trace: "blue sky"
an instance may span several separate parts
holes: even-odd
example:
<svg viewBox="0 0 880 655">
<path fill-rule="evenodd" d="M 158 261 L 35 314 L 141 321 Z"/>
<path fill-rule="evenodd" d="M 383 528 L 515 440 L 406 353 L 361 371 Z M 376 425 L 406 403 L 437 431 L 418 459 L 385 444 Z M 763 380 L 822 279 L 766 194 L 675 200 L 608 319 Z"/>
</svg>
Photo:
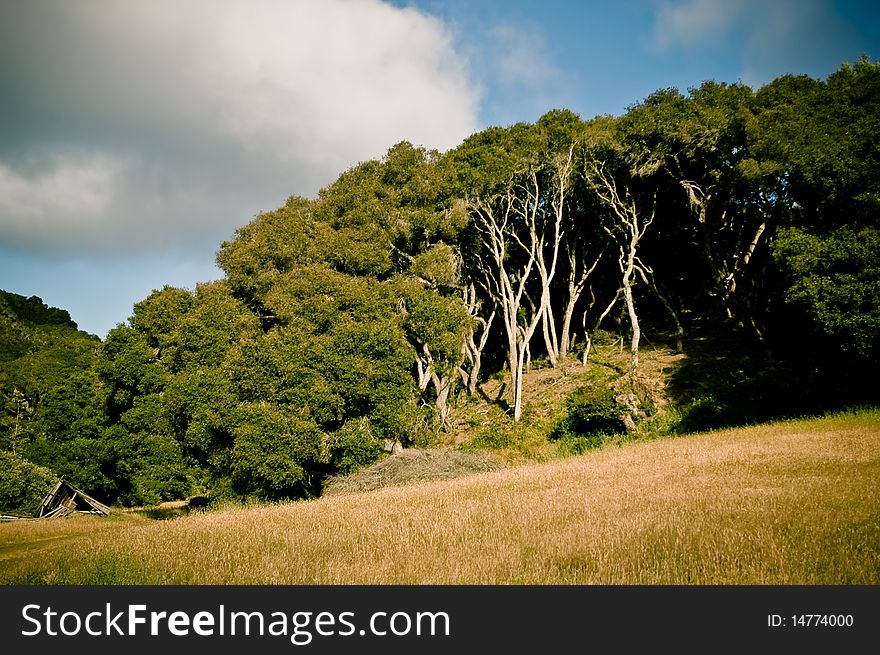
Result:
<svg viewBox="0 0 880 655">
<path fill-rule="evenodd" d="M 586 118 L 605 113 L 618 114 L 660 87 L 686 89 L 709 79 L 759 86 L 789 72 L 821 78 L 863 54 L 880 58 L 880 11 L 870 2 L 836 0 L 625 0 L 617 2 L 450 0 L 187 0 L 97 0 L 20 2 L 0 0 L 0 209 L 0 289 L 42 297 L 48 304 L 69 309 L 80 328 L 101 336 L 131 314 L 132 304 L 166 284 L 190 288 L 221 275 L 212 262 L 218 246 L 259 212 L 279 207 L 290 194 L 312 196 L 353 163 L 378 156 L 402 139 L 444 151 L 482 127 L 534 120 L 551 108 L 570 108 Z"/>
</svg>

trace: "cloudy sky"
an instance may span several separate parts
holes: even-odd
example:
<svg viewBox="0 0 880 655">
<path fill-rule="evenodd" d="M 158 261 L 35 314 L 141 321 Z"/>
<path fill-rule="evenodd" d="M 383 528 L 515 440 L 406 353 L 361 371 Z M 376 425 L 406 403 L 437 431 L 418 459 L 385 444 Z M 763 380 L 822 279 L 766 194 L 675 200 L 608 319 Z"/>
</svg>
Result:
<svg viewBox="0 0 880 655">
<path fill-rule="evenodd" d="M 658 88 L 674 86 L 684 90 L 708 79 L 760 86 L 787 71 L 821 78 L 863 54 L 880 58 L 880 13 L 873 2 L 849 0 L 541 0 L 0 0 L 0 288 L 66 308 L 82 329 L 101 336 L 131 314 L 132 305 L 166 283 L 187 288 L 220 276 L 213 259 L 219 244 L 259 212 L 276 208 L 291 194 L 311 196 L 354 163 L 379 156 L 400 139 L 445 151 L 482 127 L 534 120 L 551 108 L 570 108 L 585 118 L 604 113 L 619 114 Z"/>
</svg>

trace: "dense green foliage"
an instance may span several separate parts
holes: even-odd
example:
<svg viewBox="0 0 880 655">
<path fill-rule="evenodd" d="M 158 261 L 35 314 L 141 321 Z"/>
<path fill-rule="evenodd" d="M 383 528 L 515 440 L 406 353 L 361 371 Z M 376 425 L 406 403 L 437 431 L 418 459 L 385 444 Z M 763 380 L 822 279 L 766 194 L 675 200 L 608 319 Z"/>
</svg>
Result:
<svg viewBox="0 0 880 655">
<path fill-rule="evenodd" d="M 587 442 L 597 437 L 625 432 L 626 427 L 621 417 L 621 408 L 612 395 L 597 396 L 591 389 L 584 389 L 569 396 L 566 400 L 564 414 L 557 419 L 549 435 L 551 439 L 582 438 Z"/>
<path fill-rule="evenodd" d="M 586 358 L 599 327 L 631 341 L 632 371 L 637 376 L 639 341 L 645 335 L 693 355 L 707 333 L 722 343 L 699 390 L 681 396 L 682 429 L 707 428 L 877 401 L 876 386 L 868 383 L 880 355 L 880 67 L 866 58 L 822 80 L 786 75 L 760 89 L 707 82 L 685 94 L 673 89 L 658 91 L 619 116 L 585 120 L 566 110 L 550 111 L 535 123 L 485 129 L 444 155 L 399 142 L 379 160 L 364 162 L 343 173 L 313 199 L 294 197 L 241 228 L 216 254 L 225 278 L 188 289 L 164 287 L 135 305 L 129 321 L 114 328 L 103 343 L 76 330 L 67 313 L 10 293 L 0 296 L 0 448 L 50 469 L 111 503 L 152 503 L 193 493 L 294 499 L 319 494 L 325 478 L 372 463 L 394 444 L 426 443 L 447 425 L 450 406 L 459 394 L 475 393 L 485 376 L 506 369 L 511 376 L 510 414 L 520 420 L 523 368 L 537 358 L 559 367 L 572 355 Z M 605 397 L 586 394 L 572 398 L 552 433 L 578 450 L 599 434 L 623 429 L 619 405 Z M 694 368 L 694 358 L 680 367 L 679 381 Z"/>
<path fill-rule="evenodd" d="M 39 507 L 43 499 L 57 481 L 56 476 L 47 468 L 35 465 L 7 451 L 0 451 L 0 506 L 3 512 L 15 512 L 20 515 L 27 516 L 32 516 Z"/>
</svg>

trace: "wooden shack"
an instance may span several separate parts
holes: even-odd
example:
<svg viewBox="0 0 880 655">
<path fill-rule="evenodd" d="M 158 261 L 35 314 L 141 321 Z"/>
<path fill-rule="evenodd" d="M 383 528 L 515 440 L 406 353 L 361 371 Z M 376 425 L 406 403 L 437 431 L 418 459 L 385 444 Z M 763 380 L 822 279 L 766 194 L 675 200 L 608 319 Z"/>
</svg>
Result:
<svg viewBox="0 0 880 655">
<path fill-rule="evenodd" d="M 76 513 L 86 513 L 107 515 L 111 514 L 111 508 L 105 505 L 69 484 L 62 478 L 55 486 L 51 492 L 45 497 L 36 513 L 36 518 L 54 518 L 67 516 Z"/>
</svg>

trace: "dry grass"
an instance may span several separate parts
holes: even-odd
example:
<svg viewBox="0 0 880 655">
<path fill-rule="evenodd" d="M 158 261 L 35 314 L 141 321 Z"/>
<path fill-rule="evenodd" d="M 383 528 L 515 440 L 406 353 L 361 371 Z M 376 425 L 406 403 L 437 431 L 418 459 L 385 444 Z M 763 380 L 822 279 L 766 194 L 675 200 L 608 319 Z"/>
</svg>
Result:
<svg viewBox="0 0 880 655">
<path fill-rule="evenodd" d="M 76 534 L 71 541 L 41 542 L 36 540 L 62 528 L 0 524 L 0 553 L 14 551 L 19 556 L 0 560 L 0 582 L 48 583 L 299 584 L 371 583 L 440 584 L 560 583 L 565 584 L 880 584 L 880 412 L 866 413 L 646 442 L 602 449 L 579 457 L 481 474 L 442 482 L 426 482 L 299 503 L 198 514 L 170 521 L 119 520 L 106 523 L 58 522 Z"/>
</svg>

